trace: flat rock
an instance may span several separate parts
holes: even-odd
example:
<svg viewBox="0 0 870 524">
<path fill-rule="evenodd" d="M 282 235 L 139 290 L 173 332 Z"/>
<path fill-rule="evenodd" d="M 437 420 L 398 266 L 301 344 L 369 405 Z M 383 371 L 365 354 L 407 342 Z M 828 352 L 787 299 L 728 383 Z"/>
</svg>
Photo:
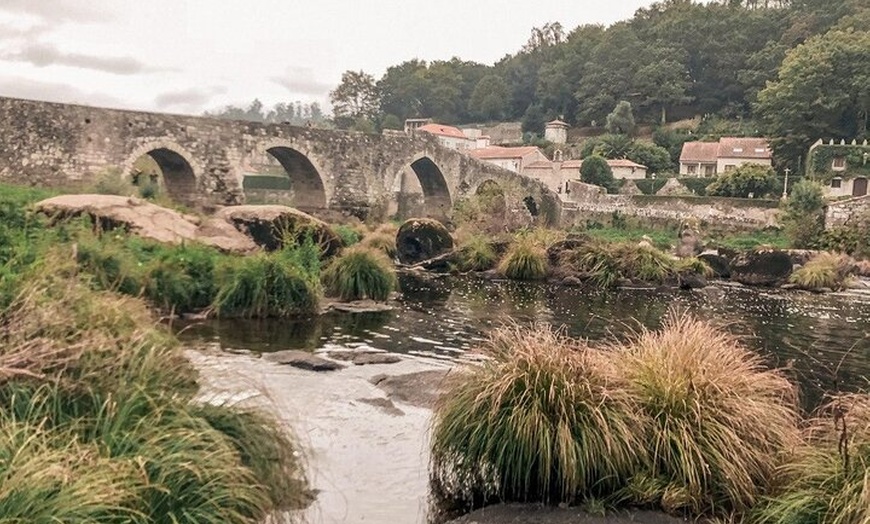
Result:
<svg viewBox="0 0 870 524">
<path fill-rule="evenodd" d="M 391 400 L 384 398 L 359 398 L 357 401 L 380 408 L 383 411 L 387 414 L 393 416 L 402 416 L 405 414 L 401 409 L 397 408 Z"/>
<path fill-rule="evenodd" d="M 276 352 L 263 354 L 263 358 L 268 361 L 283 365 L 287 365 L 301 369 L 312 371 L 333 371 L 345 367 L 336 362 L 322 358 L 308 352 L 297 350 L 284 350 Z"/>
<path fill-rule="evenodd" d="M 313 240 L 320 246 L 325 256 L 334 256 L 342 247 L 342 240 L 326 223 L 308 214 L 291 207 L 279 205 L 241 205 L 222 208 L 215 214 L 216 218 L 231 224 L 238 230 L 246 234 L 258 245 L 270 251 L 283 247 L 285 234 L 290 234 L 300 241 L 308 234 L 313 235 Z"/>
<path fill-rule="evenodd" d="M 349 313 L 374 313 L 392 311 L 394 307 L 384 302 L 378 302 L 371 300 L 359 300 L 350 302 L 330 301 L 324 304 L 323 309 L 326 311 L 331 310 Z"/>
<path fill-rule="evenodd" d="M 602 516 L 590 514 L 577 507 L 564 508 L 531 504 L 500 504 L 480 509 L 448 523 L 449 524 L 682 524 L 689 521 L 669 516 L 661 512 L 647 511 L 638 511 L 610 512 Z"/>
<path fill-rule="evenodd" d="M 730 265 L 731 279 L 744 285 L 761 286 L 776 286 L 786 282 L 793 271 L 793 263 L 789 254 L 783 251 L 774 249 L 760 249 L 744 253 L 733 260 Z"/>
<path fill-rule="evenodd" d="M 449 370 L 429 370 L 413 373 L 393 376 L 383 375 L 377 375 L 371 379 L 371 382 L 386 392 L 390 399 L 419 407 L 432 408 L 440 393 L 443 382 Z"/>
<path fill-rule="evenodd" d="M 354 356 L 350 361 L 355 365 L 365 365 L 388 364 L 393 364 L 401 362 L 402 358 L 397 355 L 388 353 L 361 353 Z"/>
<path fill-rule="evenodd" d="M 85 215 L 104 229 L 122 228 L 138 236 L 166 244 L 179 244 L 187 242 L 196 242 L 211 246 L 225 252 L 248 253 L 256 250 L 257 246 L 252 240 L 225 222 L 210 220 L 201 221 L 198 217 L 183 214 L 177 211 L 159 206 L 139 198 L 111 195 L 84 194 L 55 196 L 39 202 L 34 206 L 37 211 L 58 220 Z"/>
</svg>

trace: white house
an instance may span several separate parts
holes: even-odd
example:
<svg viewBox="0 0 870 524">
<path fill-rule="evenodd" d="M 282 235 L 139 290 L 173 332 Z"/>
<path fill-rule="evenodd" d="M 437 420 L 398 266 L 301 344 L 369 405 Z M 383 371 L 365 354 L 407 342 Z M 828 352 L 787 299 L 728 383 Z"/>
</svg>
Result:
<svg viewBox="0 0 870 524">
<path fill-rule="evenodd" d="M 763 138 L 722 137 L 718 142 L 686 142 L 683 146 L 680 158 L 680 175 L 687 176 L 709 177 L 728 172 L 741 165 L 748 164 L 767 166 L 772 166 L 772 155 L 767 140 Z"/>
<path fill-rule="evenodd" d="M 468 137 L 458 128 L 441 124 L 429 123 L 416 128 L 416 132 L 422 132 L 429 133 L 437 137 L 440 143 L 448 148 L 463 152 L 476 148 L 477 141 Z"/>
<path fill-rule="evenodd" d="M 812 178 L 825 181 L 825 195 L 830 198 L 851 197 L 860 197 L 868 194 L 868 171 L 867 167 L 870 162 L 870 145 L 866 140 L 860 143 L 854 140 L 849 144 L 842 140 L 836 144 L 832 139 L 827 143 L 820 140 L 810 147 L 807 162 L 808 169 L 807 174 Z"/>
<path fill-rule="evenodd" d="M 606 162 L 610 166 L 614 179 L 632 179 L 634 180 L 646 178 L 648 167 L 626 159 L 611 159 Z"/>
<path fill-rule="evenodd" d="M 511 147 L 492 146 L 484 148 L 469 151 L 470 156 L 478 159 L 498 166 L 516 173 L 523 173 L 526 166 L 536 162 L 550 162 L 549 160 L 540 149 L 534 146 Z"/>
</svg>

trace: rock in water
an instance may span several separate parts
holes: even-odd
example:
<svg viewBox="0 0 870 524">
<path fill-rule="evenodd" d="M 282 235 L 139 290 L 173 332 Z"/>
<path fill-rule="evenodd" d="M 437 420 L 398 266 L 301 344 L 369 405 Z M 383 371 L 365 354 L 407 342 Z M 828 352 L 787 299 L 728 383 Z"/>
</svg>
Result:
<svg viewBox="0 0 870 524">
<path fill-rule="evenodd" d="M 295 208 L 278 205 L 242 205 L 223 208 L 216 213 L 215 217 L 229 222 L 239 230 L 252 238 L 257 244 L 270 251 L 283 247 L 285 235 L 289 235 L 297 241 L 301 241 L 309 234 L 320 247 L 324 255 L 329 257 L 338 253 L 342 246 L 341 238 L 324 222 Z"/>
<path fill-rule="evenodd" d="M 731 262 L 731 279 L 740 283 L 753 286 L 776 286 L 786 282 L 793 271 L 793 263 L 791 257 L 784 251 L 772 249 L 762 249 L 744 253 Z"/>
<path fill-rule="evenodd" d="M 716 251 L 707 251 L 698 255 L 697 258 L 705 262 L 712 270 L 716 277 L 721 278 L 730 278 L 731 274 L 730 263 L 728 259 L 720 254 Z"/>
<path fill-rule="evenodd" d="M 408 219 L 399 229 L 396 240 L 398 256 L 401 263 L 406 264 L 415 264 L 432 258 L 447 252 L 453 249 L 453 239 L 442 223 L 432 219 L 417 219 Z"/>
<path fill-rule="evenodd" d="M 344 368 L 341 364 L 319 357 L 308 352 L 296 350 L 285 350 L 272 353 L 268 353 L 264 354 L 263 358 L 268 361 L 312 371 L 331 371 Z"/>
</svg>

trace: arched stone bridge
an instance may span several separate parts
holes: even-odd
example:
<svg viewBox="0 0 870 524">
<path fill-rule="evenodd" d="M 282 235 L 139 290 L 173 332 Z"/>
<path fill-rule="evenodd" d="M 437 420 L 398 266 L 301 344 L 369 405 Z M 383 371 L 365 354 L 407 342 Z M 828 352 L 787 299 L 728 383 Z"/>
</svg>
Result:
<svg viewBox="0 0 870 524">
<path fill-rule="evenodd" d="M 10 183 L 49 186 L 75 185 L 86 186 L 107 173 L 131 179 L 136 161 L 147 154 L 159 165 L 165 190 L 175 200 L 198 207 L 239 204 L 249 200 L 278 199 L 287 204 L 317 214 L 335 211 L 360 217 L 397 215 L 447 218 L 455 201 L 476 192 L 479 186 L 490 179 L 504 188 L 509 212 L 550 222 L 557 220 L 560 209 L 557 196 L 536 181 L 468 157 L 444 147 L 432 136 L 378 135 L 271 124 L 265 124 L 176 115 L 117 110 L 7 98 L 0 98 L 0 180 Z M 264 169 L 274 175 L 276 169 L 288 182 L 286 187 L 263 187 L 256 185 Z"/>
</svg>

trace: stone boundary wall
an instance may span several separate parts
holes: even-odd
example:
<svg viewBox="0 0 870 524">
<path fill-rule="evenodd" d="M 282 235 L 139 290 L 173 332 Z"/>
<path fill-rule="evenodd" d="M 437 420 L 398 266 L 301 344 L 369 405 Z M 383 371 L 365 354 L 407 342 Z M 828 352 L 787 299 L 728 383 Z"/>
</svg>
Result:
<svg viewBox="0 0 870 524">
<path fill-rule="evenodd" d="M 829 203 L 826 208 L 825 225 L 826 230 L 846 225 L 858 219 L 862 216 L 870 216 L 870 195 Z"/>
<path fill-rule="evenodd" d="M 677 225 L 684 222 L 697 220 L 703 225 L 713 228 L 736 230 L 754 230 L 777 226 L 778 201 L 772 200 L 685 196 L 625 195 L 613 195 L 600 193 L 600 188 L 593 189 L 581 188 L 581 184 L 571 185 L 571 195 L 575 200 L 562 202 L 562 223 L 563 227 L 582 226 L 588 220 L 605 221 L 616 214 L 637 218 L 650 223 Z"/>
</svg>

